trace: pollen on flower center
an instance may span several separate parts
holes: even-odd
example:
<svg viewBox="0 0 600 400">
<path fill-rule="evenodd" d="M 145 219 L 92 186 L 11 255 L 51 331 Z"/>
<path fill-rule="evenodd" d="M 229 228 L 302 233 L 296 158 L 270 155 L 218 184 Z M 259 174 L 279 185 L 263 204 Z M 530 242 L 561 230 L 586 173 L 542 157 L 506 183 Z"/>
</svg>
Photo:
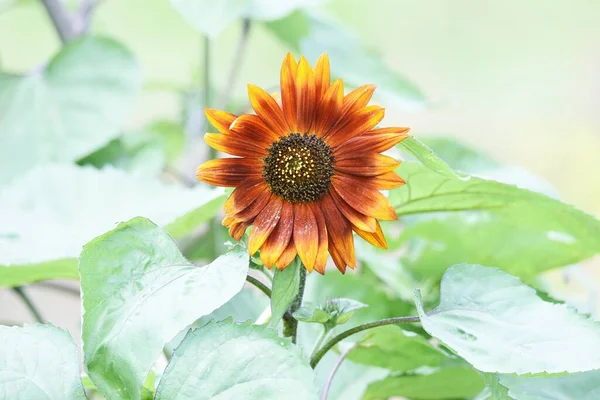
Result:
<svg viewBox="0 0 600 400">
<path fill-rule="evenodd" d="M 331 148 L 324 141 L 313 134 L 293 133 L 275 142 L 270 148 L 268 156 L 264 160 L 264 166 L 263 175 L 272 192 L 288 201 L 296 203 L 300 202 L 304 203 L 318 200 L 328 191 L 333 173 L 334 158 Z"/>
</svg>

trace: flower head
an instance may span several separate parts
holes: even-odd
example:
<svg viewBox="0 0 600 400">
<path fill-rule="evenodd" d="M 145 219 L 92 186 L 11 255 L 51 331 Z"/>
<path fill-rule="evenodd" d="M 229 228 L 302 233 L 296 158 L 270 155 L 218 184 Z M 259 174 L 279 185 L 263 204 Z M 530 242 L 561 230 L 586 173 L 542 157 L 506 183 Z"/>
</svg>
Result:
<svg viewBox="0 0 600 400">
<path fill-rule="evenodd" d="M 281 68 L 281 102 L 276 100 L 264 90 L 252 85 L 248 86 L 250 102 L 256 113 L 237 116 L 224 111 L 205 109 L 206 117 L 222 133 L 206 133 L 205 139 L 209 146 L 236 157 L 210 160 L 197 169 L 197 178 L 210 184 L 236 188 L 223 206 L 226 214 L 223 223 L 237 241 L 251 225 L 248 247 L 251 255 L 260 250 L 260 257 L 266 267 L 284 269 L 298 255 L 307 269 L 324 273 L 329 252 L 338 269 L 344 274 L 347 266 L 356 267 L 353 231 L 372 245 L 385 248 L 386 242 L 378 220 L 396 220 L 398 215 L 380 190 L 400 187 L 405 182 L 393 171 L 401 162 L 381 154 L 407 137 L 408 128 L 374 128 L 384 117 L 384 108 L 368 104 L 375 89 L 374 85 L 362 86 L 345 95 L 341 78 L 331 84 L 328 58 L 326 54 L 320 56 L 313 70 L 304 56 L 298 62 L 288 53 Z"/>
</svg>

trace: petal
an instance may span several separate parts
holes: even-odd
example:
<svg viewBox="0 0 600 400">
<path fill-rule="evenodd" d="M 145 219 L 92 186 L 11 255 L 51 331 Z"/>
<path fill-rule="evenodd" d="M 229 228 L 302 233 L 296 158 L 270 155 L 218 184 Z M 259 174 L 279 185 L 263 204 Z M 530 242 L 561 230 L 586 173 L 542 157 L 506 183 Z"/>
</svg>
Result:
<svg viewBox="0 0 600 400">
<path fill-rule="evenodd" d="M 369 83 L 368 85 L 364 85 L 354 90 L 344 97 L 342 113 L 344 115 L 352 113 L 357 111 L 367 106 L 377 86 Z"/>
<path fill-rule="evenodd" d="M 329 247 L 329 252 L 338 270 L 343 274 L 345 274 L 346 270 L 346 263 L 344 259 L 330 238 Z"/>
<path fill-rule="evenodd" d="M 269 128 L 281 136 L 285 135 L 290 132 L 288 125 L 284 117 L 281 109 L 271 95 L 262 89 L 254 85 L 248 84 L 248 94 L 252 107 L 256 113 Z"/>
<path fill-rule="evenodd" d="M 357 178 L 353 178 L 335 174 L 332 178 L 332 185 L 337 192 L 349 206 L 368 216 L 383 220 L 396 220 L 397 216 L 395 210 L 389 203 L 388 199 L 384 196 L 375 188 L 369 184 Z"/>
<path fill-rule="evenodd" d="M 269 191 L 265 191 L 260 193 L 256 199 L 248 206 L 244 208 L 240 211 L 234 214 L 227 214 L 223 220 L 221 225 L 229 226 L 233 223 L 248 221 L 249 223 L 253 222 L 254 218 L 263 210 L 268 203 L 272 195 Z"/>
<path fill-rule="evenodd" d="M 248 244 L 249 252 L 252 256 L 263 245 L 267 238 L 275 228 L 280 220 L 281 212 L 283 201 L 279 196 L 271 196 L 270 200 L 253 222 L 253 226 L 250 235 Z"/>
<path fill-rule="evenodd" d="M 321 199 L 320 204 L 324 216 L 326 220 L 326 224 L 329 238 L 329 244 L 330 254 L 332 246 L 336 248 L 341 257 L 350 265 L 353 267 L 355 265 L 354 246 L 352 232 L 349 222 L 341 213 L 334 202 L 329 192 L 328 194 Z"/>
<path fill-rule="evenodd" d="M 268 187 L 262 178 L 255 178 L 244 182 L 235 189 L 233 191 L 226 201 L 223 208 L 226 214 L 234 214 L 239 212 L 247 207 L 263 193 L 268 190 Z"/>
<path fill-rule="evenodd" d="M 377 153 L 370 153 L 366 154 L 362 153 L 363 155 L 352 158 L 347 158 L 340 160 L 336 159 L 335 166 L 335 170 L 354 175 L 365 176 L 371 176 L 380 175 L 395 170 L 400 165 L 400 161 L 388 156 Z"/>
<path fill-rule="evenodd" d="M 310 207 L 316 220 L 318 229 L 318 247 L 316 259 L 315 263 L 314 268 L 318 273 L 322 274 L 326 273 L 325 272 L 328 256 L 328 236 L 325 219 L 319 206 L 314 203 L 310 203 Z"/>
<path fill-rule="evenodd" d="M 383 118 L 385 113 L 384 109 L 378 106 L 369 106 L 349 115 L 340 117 L 343 121 L 335 126 L 325 137 L 328 144 L 334 148 L 352 138 L 370 130 L 380 122 Z"/>
<path fill-rule="evenodd" d="M 379 134 L 375 134 L 379 129 L 372 130 L 363 135 L 357 136 L 348 140 L 337 148 L 335 152 L 336 161 L 349 157 L 353 157 L 357 152 L 362 153 L 372 152 L 381 153 L 389 149 L 408 137 L 409 137 L 406 133 L 410 128 L 392 128 L 399 130 L 396 132 L 392 132 Z"/>
<path fill-rule="evenodd" d="M 239 117 L 233 122 L 230 128 L 232 132 L 246 139 L 259 142 L 265 144 L 270 144 L 280 139 L 280 134 L 268 127 L 258 115 L 248 114 Z"/>
<path fill-rule="evenodd" d="M 339 118 L 343 97 L 343 81 L 338 78 L 327 90 L 321 99 L 318 108 L 318 112 L 315 116 L 314 131 L 317 136 L 322 137 L 334 127 Z"/>
<path fill-rule="evenodd" d="M 278 259 L 275 264 L 278 270 L 283 270 L 293 261 L 297 254 L 295 243 L 291 239 L 286 248 Z"/>
<path fill-rule="evenodd" d="M 401 186 L 407 183 L 396 173 L 392 171 L 387 173 L 369 178 L 371 184 L 380 190 L 384 190 L 393 189 Z"/>
<path fill-rule="evenodd" d="M 318 250 L 318 243 L 319 243 L 317 222 L 311 209 L 306 203 L 294 203 L 294 226 L 293 239 L 295 243 L 297 252 L 301 260 L 308 271 L 312 271 L 315 263 Z"/>
<path fill-rule="evenodd" d="M 272 267 L 282 254 L 288 245 L 292 236 L 294 225 L 294 217 L 293 206 L 291 203 L 284 201 L 282 206 L 280 219 L 277 225 L 260 249 L 261 251 L 260 256 L 263 263 L 270 270 Z"/>
<path fill-rule="evenodd" d="M 375 232 L 367 232 L 360 229 L 354 226 L 352 228 L 358 235 L 369 243 L 380 248 L 387 249 L 387 243 L 380 225 L 378 221 Z"/>
<path fill-rule="evenodd" d="M 214 109 L 206 108 L 204 111 L 207 118 L 210 123 L 222 133 L 229 133 L 230 126 L 237 117 L 237 116 L 228 112 Z"/>
<path fill-rule="evenodd" d="M 282 104 L 282 108 L 284 116 L 290 128 L 291 132 L 297 132 L 298 129 L 297 124 L 297 95 L 295 79 L 298 67 L 296 61 L 291 53 L 288 53 L 281 67 L 280 80 Z"/>
<path fill-rule="evenodd" d="M 376 225 L 377 221 L 375 218 L 364 215 L 359 212 L 352 207 L 347 204 L 339 195 L 334 189 L 330 194 L 336 206 L 341 213 L 354 225 L 365 231 L 372 232 L 376 230 Z"/>
<path fill-rule="evenodd" d="M 256 143 L 256 142 L 247 140 L 235 134 L 228 134 L 206 133 L 204 138 L 208 145 L 219 151 L 240 157 L 261 158 L 265 157 L 268 153 L 267 148 Z"/>
<path fill-rule="evenodd" d="M 316 96 L 317 100 L 321 98 L 325 93 L 329 87 L 330 83 L 330 67 L 329 58 L 327 53 L 323 53 L 318 59 L 315 65 L 315 78 Z"/>
<path fill-rule="evenodd" d="M 246 221 L 241 221 L 243 222 L 232 223 L 230 227 L 229 228 L 229 232 L 230 236 L 239 241 L 245 232 L 247 228 L 251 225 L 250 223 Z"/>
<path fill-rule="evenodd" d="M 262 175 L 262 161 L 245 158 L 225 158 L 221 159 L 209 160 L 197 168 L 196 175 L 197 179 L 210 184 L 218 186 L 229 186 L 234 187 L 239 185 L 243 182 L 252 177 L 257 177 Z"/>
<path fill-rule="evenodd" d="M 298 132 L 303 133 L 308 132 L 312 125 L 317 103 L 314 72 L 305 58 L 301 56 L 298 67 L 298 72 L 296 78 L 297 92 L 298 96 L 297 101 L 297 118 Z"/>
</svg>

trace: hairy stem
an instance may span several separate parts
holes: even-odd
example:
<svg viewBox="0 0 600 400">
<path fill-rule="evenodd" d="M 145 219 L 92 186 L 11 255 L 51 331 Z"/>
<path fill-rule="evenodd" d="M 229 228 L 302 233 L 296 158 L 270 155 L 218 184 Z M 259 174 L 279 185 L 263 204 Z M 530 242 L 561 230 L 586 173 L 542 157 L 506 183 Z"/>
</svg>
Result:
<svg viewBox="0 0 600 400">
<path fill-rule="evenodd" d="M 44 323 L 44 319 L 38 309 L 25 292 L 23 286 L 13 287 L 13 290 L 21 299 L 35 318 L 38 323 Z"/>
<path fill-rule="evenodd" d="M 299 270 L 299 288 L 298 293 L 287 312 L 283 315 L 283 333 L 285 337 L 291 337 L 294 344 L 297 340 L 297 335 L 298 321 L 294 318 L 292 314 L 301 306 L 304 293 L 306 279 L 307 273 L 305 266 L 300 263 Z"/>
<path fill-rule="evenodd" d="M 251 19 L 246 18 L 241 22 L 243 23 L 241 35 L 238 43 L 234 57 L 227 79 L 225 88 L 222 93 L 218 103 L 218 108 L 222 110 L 226 108 L 239 73 L 246 47 L 247 41 L 249 36 L 251 25 Z"/>
<path fill-rule="evenodd" d="M 325 354 L 338 343 L 344 339 L 359 332 L 380 326 L 407 323 L 419 322 L 421 320 L 416 316 L 409 316 L 407 317 L 398 317 L 385 319 L 359 325 L 346 331 L 345 331 L 334 337 L 327 342 L 323 346 L 315 355 L 311 357 L 310 364 L 314 369 Z"/>
<path fill-rule="evenodd" d="M 270 298 L 272 294 L 272 291 L 267 286 L 257 279 L 247 274 L 246 281 L 250 283 L 263 292 L 266 296 Z"/>
</svg>

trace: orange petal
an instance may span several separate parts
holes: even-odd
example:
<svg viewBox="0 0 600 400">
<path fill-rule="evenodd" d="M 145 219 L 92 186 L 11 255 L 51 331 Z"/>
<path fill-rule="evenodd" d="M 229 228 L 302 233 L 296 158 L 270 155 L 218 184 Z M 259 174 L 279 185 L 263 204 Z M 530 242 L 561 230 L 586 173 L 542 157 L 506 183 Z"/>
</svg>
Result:
<svg viewBox="0 0 600 400">
<path fill-rule="evenodd" d="M 258 215 L 254 221 L 248 244 L 250 254 L 253 255 L 263 245 L 267 238 L 275 228 L 280 220 L 281 212 L 283 201 L 280 197 L 272 195 L 268 203 Z"/>
<path fill-rule="evenodd" d="M 332 178 L 332 184 L 334 188 L 349 206 L 368 216 L 383 220 L 396 220 L 397 216 L 395 210 L 389 203 L 388 199 L 372 186 L 357 178 L 352 178 L 340 175 L 334 175 Z"/>
<path fill-rule="evenodd" d="M 278 270 L 283 270 L 293 261 L 297 254 L 295 243 L 291 239 L 287 246 L 275 264 Z"/>
<path fill-rule="evenodd" d="M 335 152 L 336 160 L 340 160 L 345 158 L 354 156 L 358 153 L 365 153 L 370 152 L 381 153 L 389 149 L 408 137 L 407 133 L 409 128 L 393 128 L 396 129 L 406 129 L 403 131 L 393 132 L 381 134 L 374 134 L 378 129 L 370 131 L 362 135 L 350 139 L 338 147 Z"/>
<path fill-rule="evenodd" d="M 298 96 L 297 103 L 297 118 L 298 132 L 303 133 L 308 132 L 312 125 L 316 109 L 317 103 L 314 72 L 305 58 L 301 56 L 298 67 L 298 72 L 296 78 L 297 92 Z"/>
<path fill-rule="evenodd" d="M 295 79 L 298 67 L 297 63 L 292 54 L 288 53 L 281 67 L 280 79 L 282 106 L 283 113 L 291 131 L 292 132 L 298 132 L 297 121 L 297 95 Z"/>
<path fill-rule="evenodd" d="M 262 178 L 250 179 L 244 182 L 233 191 L 226 201 L 223 208 L 226 214 L 234 214 L 239 212 L 247 207 L 264 192 L 268 191 L 268 187 Z"/>
<path fill-rule="evenodd" d="M 196 175 L 197 179 L 216 186 L 226 186 L 235 187 L 250 178 L 255 178 L 262 175 L 262 161 L 244 158 L 224 158 L 220 159 L 209 160 L 197 168 Z"/>
<path fill-rule="evenodd" d="M 328 257 L 328 236 L 325 219 L 319 206 L 314 203 L 309 204 L 317 223 L 318 231 L 318 247 L 316 259 L 315 263 L 314 268 L 319 274 L 324 274 Z"/>
<path fill-rule="evenodd" d="M 335 166 L 336 171 L 340 171 L 349 174 L 363 176 L 371 176 L 380 175 L 395 170 L 400 165 L 400 161 L 388 156 L 377 153 L 362 153 L 362 155 L 351 158 L 345 158 L 340 160 L 336 159 Z"/>
<path fill-rule="evenodd" d="M 333 200 L 330 193 L 328 193 L 320 200 L 320 206 L 327 223 L 326 224 L 328 233 L 330 254 L 332 246 L 334 246 L 345 261 L 353 267 L 355 265 L 354 246 L 352 232 L 349 222 L 342 214 Z"/>
<path fill-rule="evenodd" d="M 233 223 L 229 228 L 229 232 L 230 236 L 239 241 L 245 232 L 246 230 L 251 224 L 248 222 L 242 221 L 244 222 Z"/>
<path fill-rule="evenodd" d="M 376 88 L 376 85 L 368 84 L 369 85 L 364 85 L 354 90 L 344 97 L 342 113 L 344 115 L 355 112 L 366 106 L 369 103 Z"/>
<path fill-rule="evenodd" d="M 376 176 L 370 178 L 370 183 L 378 189 L 383 190 L 393 189 L 401 186 L 405 184 L 405 182 L 399 175 L 392 171 L 390 172 Z"/>
<path fill-rule="evenodd" d="M 334 127 L 339 118 L 343 97 L 343 81 L 339 78 L 329 87 L 321 99 L 319 105 L 317 114 L 315 115 L 314 132 L 317 136 L 322 137 Z"/>
<path fill-rule="evenodd" d="M 375 246 L 382 248 L 387 249 L 387 243 L 380 225 L 378 221 L 375 232 L 367 232 L 360 229 L 355 226 L 351 227 L 358 235 L 369 243 Z"/>
<path fill-rule="evenodd" d="M 341 123 L 338 123 L 325 137 L 328 144 L 334 148 L 342 144 L 352 138 L 370 130 L 380 122 L 383 118 L 385 113 L 384 109 L 378 106 L 369 106 L 351 114 L 341 117 Z"/>
<path fill-rule="evenodd" d="M 222 133 L 229 133 L 230 126 L 237 117 L 237 116 L 228 112 L 214 109 L 206 108 L 204 111 L 207 118 L 210 123 Z"/>
<path fill-rule="evenodd" d="M 375 231 L 377 222 L 375 218 L 364 215 L 359 212 L 352 207 L 347 204 L 339 195 L 335 190 L 330 192 L 331 197 L 339 211 L 354 225 L 358 227 L 363 230 L 371 232 Z"/>
<path fill-rule="evenodd" d="M 335 244 L 333 242 L 330 236 L 329 243 L 329 252 L 338 270 L 343 274 L 345 274 L 346 270 L 346 263 L 344 259 L 341 255 Z"/>
<path fill-rule="evenodd" d="M 234 133 L 248 140 L 269 144 L 279 140 L 280 134 L 276 132 L 266 125 L 261 118 L 256 115 L 251 114 L 247 114 L 239 117 L 233 122 L 230 129 Z"/>
<path fill-rule="evenodd" d="M 235 156 L 255 158 L 264 158 L 268 153 L 267 149 L 253 141 L 246 140 L 238 135 L 232 134 L 228 134 L 206 133 L 204 138 L 208 145 L 219 151 L 227 153 Z"/>
<path fill-rule="evenodd" d="M 317 100 L 321 98 L 325 93 L 329 87 L 330 83 L 330 67 L 329 58 L 327 53 L 323 53 L 318 59 L 315 65 L 315 78 L 316 96 Z"/>
<path fill-rule="evenodd" d="M 269 236 L 261 248 L 260 256 L 263 263 L 269 270 L 272 267 L 282 254 L 288 245 L 292 236 L 294 224 L 294 217 L 293 206 L 291 203 L 284 201 L 282 206 L 280 219 L 276 227 Z"/>
<path fill-rule="evenodd" d="M 223 220 L 221 224 L 225 226 L 229 226 L 233 223 L 236 223 L 244 221 L 252 222 L 257 215 L 265 208 L 269 201 L 272 196 L 269 191 L 265 191 L 258 194 L 258 197 L 247 206 L 240 211 L 234 214 L 227 214 Z"/>
<path fill-rule="evenodd" d="M 254 85 L 248 84 L 248 93 L 251 105 L 255 112 L 268 127 L 281 136 L 285 135 L 290 132 L 288 125 L 284 117 L 281 109 L 271 95 L 262 89 Z"/>
<path fill-rule="evenodd" d="M 319 243 L 317 222 L 313 213 L 308 205 L 304 203 L 294 203 L 294 226 L 293 239 L 295 243 L 297 252 L 301 260 L 308 271 L 312 271 L 315 263 L 318 250 L 318 243 Z"/>
</svg>

